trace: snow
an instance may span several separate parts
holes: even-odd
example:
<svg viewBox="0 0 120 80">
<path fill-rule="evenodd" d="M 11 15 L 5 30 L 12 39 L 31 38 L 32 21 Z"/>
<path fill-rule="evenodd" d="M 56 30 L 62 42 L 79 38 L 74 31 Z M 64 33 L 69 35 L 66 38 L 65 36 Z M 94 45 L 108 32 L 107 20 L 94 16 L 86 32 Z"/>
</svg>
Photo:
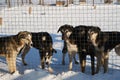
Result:
<svg viewBox="0 0 120 80">
<path fill-rule="evenodd" d="M 9 35 L 16 34 L 20 31 L 25 31 L 25 30 L 33 32 L 37 32 L 46 31 L 50 33 L 52 37 L 54 43 L 53 45 L 57 52 L 53 57 L 52 59 L 51 66 L 52 67 L 54 71 L 53 73 L 49 73 L 47 69 L 43 70 L 40 67 L 40 59 L 39 54 L 37 49 L 33 48 L 32 47 L 25 59 L 28 64 L 27 66 L 23 66 L 21 59 L 21 55 L 18 56 L 16 61 L 17 63 L 17 68 L 20 74 L 16 73 L 13 75 L 9 74 L 8 69 L 8 67 L 4 58 L 0 56 L 0 80 L 119 80 L 120 78 L 119 73 L 120 75 L 120 56 L 116 55 L 113 49 L 110 53 L 109 66 L 109 71 L 105 74 L 103 73 L 103 69 L 97 74 L 93 76 L 91 74 L 90 58 L 88 55 L 87 60 L 86 72 L 81 74 L 80 69 L 80 65 L 76 65 L 73 61 L 73 69 L 72 71 L 68 71 L 68 65 L 69 63 L 68 56 L 66 53 L 66 65 L 61 65 L 62 59 L 62 54 L 63 42 L 61 39 L 61 34 L 56 32 L 60 26 L 64 24 L 70 24 L 74 26 L 79 25 L 93 25 L 98 26 L 104 31 L 120 31 L 120 26 L 119 28 L 120 22 L 120 5 L 116 5 L 112 4 L 108 5 L 100 4 L 101 5 L 96 5 L 96 9 L 93 8 L 93 6 L 87 5 L 69 5 L 69 7 L 64 7 L 48 6 L 32 5 L 16 6 L 11 8 L 5 8 L 5 7 L 0 11 L 0 15 L 3 19 L 3 24 L 0 28 L 0 36 L 4 36 Z M 29 14 L 28 10 L 30 6 L 32 7 L 32 12 L 33 13 Z M 78 55 L 77 57 L 76 55 L 77 59 L 78 61 Z"/>
</svg>

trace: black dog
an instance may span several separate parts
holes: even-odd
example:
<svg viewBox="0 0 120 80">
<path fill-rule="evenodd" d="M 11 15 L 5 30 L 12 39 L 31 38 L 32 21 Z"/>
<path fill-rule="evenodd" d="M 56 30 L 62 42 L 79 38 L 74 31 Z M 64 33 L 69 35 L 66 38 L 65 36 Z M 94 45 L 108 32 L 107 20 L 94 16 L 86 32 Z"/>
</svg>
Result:
<svg viewBox="0 0 120 80">
<path fill-rule="evenodd" d="M 94 28 L 96 28 L 100 30 L 100 28 L 98 27 L 90 26 L 82 25 L 78 25 L 80 26 L 76 26 L 73 31 L 69 38 L 74 40 L 74 42 L 77 46 L 79 55 L 79 59 L 82 73 L 83 72 L 85 72 L 86 60 L 86 56 L 89 55 L 90 55 L 91 59 L 91 63 L 92 75 L 96 74 L 95 73 L 94 62 L 94 55 L 95 57 L 94 51 L 94 47 L 88 40 L 88 33 L 89 29 Z"/>
<path fill-rule="evenodd" d="M 48 69 L 50 66 L 50 62 L 52 58 L 53 53 L 56 52 L 54 53 L 58 52 L 53 48 L 53 45 L 52 38 L 48 32 L 39 32 L 37 33 L 31 33 L 32 35 L 33 47 L 34 47 L 39 50 L 39 51 L 41 62 L 42 69 L 44 69 L 45 68 L 45 64 L 48 65 Z M 24 54 L 25 55 L 22 55 L 22 59 L 25 66 L 26 64 L 26 62 L 24 60 L 25 56 L 29 50 L 30 49 L 29 46 L 26 46 L 23 52 Z"/>
<path fill-rule="evenodd" d="M 64 25 L 63 25 L 59 28 L 57 32 L 61 32 L 62 34 L 62 40 L 64 40 L 64 44 L 62 52 L 63 54 L 62 60 L 62 64 L 65 65 L 65 56 L 68 50 L 67 48 L 67 44 L 66 41 L 67 37 L 68 39 L 73 30 L 73 26 L 71 25 L 66 24 Z M 73 56 L 74 58 L 75 64 L 79 64 L 78 63 L 76 59 L 75 56 Z M 66 39 L 65 39 L 65 38 L 66 38 Z"/>
<path fill-rule="evenodd" d="M 108 70 L 108 66 L 109 52 L 114 48 L 116 48 L 118 51 L 120 48 L 119 49 L 120 39 L 120 32 L 113 31 L 111 32 L 101 32 L 100 30 L 96 29 L 90 29 L 88 35 L 89 33 L 89 38 L 93 45 L 94 45 L 97 58 L 97 68 L 96 72 L 98 73 L 101 66 L 102 64 L 104 68 L 104 72 L 105 74 Z M 120 53 L 115 52 L 118 54 Z"/>
</svg>

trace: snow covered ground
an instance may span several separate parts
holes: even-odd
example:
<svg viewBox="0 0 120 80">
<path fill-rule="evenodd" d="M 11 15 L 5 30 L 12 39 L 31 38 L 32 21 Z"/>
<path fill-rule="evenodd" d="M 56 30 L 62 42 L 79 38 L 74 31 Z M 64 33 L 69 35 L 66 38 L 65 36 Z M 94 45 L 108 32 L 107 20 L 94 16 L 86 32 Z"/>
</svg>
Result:
<svg viewBox="0 0 120 80">
<path fill-rule="evenodd" d="M 88 55 L 87 60 L 86 72 L 81 74 L 80 69 L 80 65 L 77 65 L 73 64 L 73 69 L 72 71 L 68 71 L 68 57 L 66 54 L 66 64 L 64 67 L 61 63 L 62 59 L 62 53 L 61 51 L 63 47 L 63 42 L 61 39 L 61 34 L 56 32 L 60 26 L 64 24 L 70 24 L 74 26 L 79 25 L 93 25 L 98 26 L 104 31 L 120 31 L 120 26 L 119 28 L 120 22 L 120 5 L 105 5 L 101 4 L 96 6 L 96 9 L 89 5 L 81 6 L 75 5 L 71 5 L 68 7 L 62 7 L 48 6 L 32 5 L 25 5 L 21 7 L 20 7 L 4 8 L 0 11 L 0 15 L 3 19 L 3 24 L 0 28 L 0 36 L 4 36 L 9 35 L 16 34 L 20 31 L 25 31 L 25 30 L 33 32 L 37 32 L 46 31 L 50 33 L 53 39 L 54 44 L 54 48 L 58 51 L 56 55 L 55 53 L 52 59 L 51 66 L 54 70 L 54 74 L 49 73 L 47 70 L 43 70 L 39 67 L 40 63 L 39 55 L 38 51 L 34 48 L 32 48 L 29 52 L 26 57 L 26 61 L 28 64 L 27 66 L 23 66 L 20 55 L 17 58 L 17 67 L 20 74 L 16 74 L 12 75 L 8 73 L 8 68 L 5 59 L 2 57 L 0 57 L 0 80 L 119 80 L 120 78 L 119 73 L 120 75 L 120 56 L 117 56 L 113 49 L 110 53 L 109 68 L 109 72 L 105 74 L 103 72 L 101 68 L 101 72 L 93 76 L 91 74 L 90 63 L 90 59 Z M 32 12 L 30 15 L 28 11 L 29 7 L 30 6 L 32 7 Z"/>
</svg>

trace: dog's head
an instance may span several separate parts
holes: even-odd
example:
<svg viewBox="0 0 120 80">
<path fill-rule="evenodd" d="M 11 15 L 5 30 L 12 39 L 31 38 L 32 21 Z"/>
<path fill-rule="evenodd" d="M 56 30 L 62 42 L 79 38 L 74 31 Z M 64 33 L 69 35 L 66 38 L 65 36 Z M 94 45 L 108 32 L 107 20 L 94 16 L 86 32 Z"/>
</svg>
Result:
<svg viewBox="0 0 120 80">
<path fill-rule="evenodd" d="M 91 41 L 95 41 L 98 37 L 101 31 L 102 30 L 98 27 L 94 27 L 90 29 L 89 28 L 88 35 L 88 40 Z"/>
<path fill-rule="evenodd" d="M 79 43 L 77 42 L 79 41 L 83 38 L 86 39 L 84 38 L 86 35 L 86 28 L 87 30 L 86 26 L 82 25 L 78 25 L 80 26 L 76 26 L 73 30 L 73 31 L 69 38 L 75 40 L 75 42 Z"/>
<path fill-rule="evenodd" d="M 71 25 L 66 24 L 64 25 L 63 25 L 59 28 L 57 32 L 61 32 L 62 34 L 62 40 L 64 40 L 64 38 L 65 34 L 68 38 L 69 37 L 73 30 L 73 26 Z"/>
<path fill-rule="evenodd" d="M 32 36 L 30 32 L 26 31 L 22 31 L 17 34 L 18 44 L 23 44 L 24 45 L 31 46 L 33 44 L 32 41 Z"/>
</svg>

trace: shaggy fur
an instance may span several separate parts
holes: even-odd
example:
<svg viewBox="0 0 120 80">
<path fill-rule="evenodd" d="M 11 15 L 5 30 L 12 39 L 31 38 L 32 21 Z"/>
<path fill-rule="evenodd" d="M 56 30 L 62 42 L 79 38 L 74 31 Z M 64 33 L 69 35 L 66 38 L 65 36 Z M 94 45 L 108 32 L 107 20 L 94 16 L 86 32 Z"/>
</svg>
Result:
<svg viewBox="0 0 120 80">
<path fill-rule="evenodd" d="M 4 56 L 6 59 L 8 65 L 9 71 L 11 74 L 12 74 L 17 71 L 16 68 L 16 59 L 17 55 L 20 51 L 20 50 L 24 48 L 24 46 L 29 45 L 30 47 L 32 43 L 31 39 L 32 37 L 30 33 L 26 31 L 21 31 L 23 32 L 20 32 L 16 35 L 4 37 L 0 37 L 0 56 Z"/>
</svg>

